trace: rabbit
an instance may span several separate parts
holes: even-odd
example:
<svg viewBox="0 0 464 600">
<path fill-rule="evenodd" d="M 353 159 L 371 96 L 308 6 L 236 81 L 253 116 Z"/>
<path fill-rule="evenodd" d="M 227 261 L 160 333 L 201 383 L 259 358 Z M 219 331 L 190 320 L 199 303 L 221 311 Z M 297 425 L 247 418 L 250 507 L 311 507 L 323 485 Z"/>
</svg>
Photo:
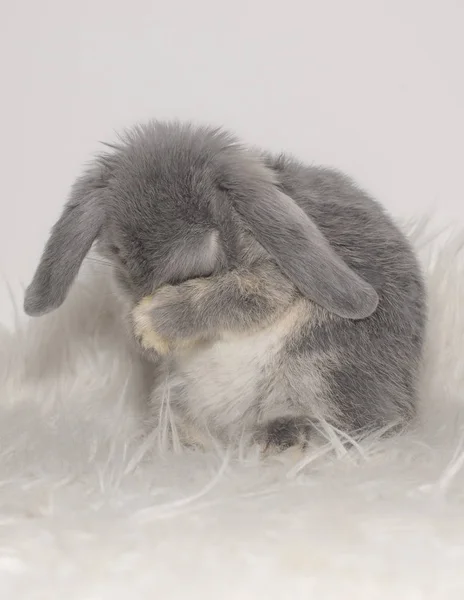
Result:
<svg viewBox="0 0 464 600">
<path fill-rule="evenodd" d="M 123 318 L 130 338 L 158 372 L 150 403 L 158 426 L 168 397 L 173 424 L 184 442 L 202 446 L 211 438 L 230 444 L 245 438 L 267 450 L 279 452 L 293 446 L 305 447 L 322 422 L 352 434 L 382 428 L 407 426 L 416 415 L 418 381 L 426 322 L 426 292 L 420 266 L 408 240 L 381 206 L 344 174 L 331 168 L 309 166 L 288 155 L 278 155 L 246 145 L 224 129 L 179 122 L 150 121 L 126 131 L 76 180 L 62 214 L 54 226 L 25 297 L 25 313 L 38 316 L 61 306 L 86 254 L 95 243 L 97 252 L 112 264 L 115 285 L 124 302 Z"/>
</svg>

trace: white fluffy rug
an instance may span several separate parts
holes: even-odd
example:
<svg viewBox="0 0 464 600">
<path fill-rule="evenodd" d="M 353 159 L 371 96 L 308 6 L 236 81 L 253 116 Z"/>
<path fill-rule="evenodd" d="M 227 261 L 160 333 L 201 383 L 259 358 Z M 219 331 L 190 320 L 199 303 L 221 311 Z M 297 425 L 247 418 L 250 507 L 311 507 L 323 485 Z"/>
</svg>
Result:
<svg viewBox="0 0 464 600">
<path fill-rule="evenodd" d="M 260 463 L 253 457 L 237 462 L 220 453 L 159 456 L 152 441 L 140 437 L 143 414 L 143 378 L 124 346 L 104 277 L 89 268 L 64 306 L 53 315 L 26 323 L 20 316 L 14 332 L 0 331 L 0 598 L 61 600 L 180 599 L 337 599 L 464 599 L 464 386 L 464 262 L 459 257 L 464 235 L 453 236 L 438 252 L 437 241 L 418 225 L 410 230 L 426 267 L 430 289 L 430 328 L 423 384 L 421 424 L 413 434 L 385 441 L 371 440 L 348 452 L 336 438 L 331 445 L 310 453 L 302 462 L 288 456 Z"/>
</svg>

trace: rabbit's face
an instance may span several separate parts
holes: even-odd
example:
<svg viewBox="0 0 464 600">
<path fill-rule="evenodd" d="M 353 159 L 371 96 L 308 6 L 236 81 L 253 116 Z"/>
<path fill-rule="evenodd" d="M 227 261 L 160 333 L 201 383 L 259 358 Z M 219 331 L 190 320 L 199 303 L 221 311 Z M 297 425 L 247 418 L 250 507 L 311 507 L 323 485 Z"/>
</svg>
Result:
<svg viewBox="0 0 464 600">
<path fill-rule="evenodd" d="M 113 264 L 117 281 L 124 292 L 136 302 L 166 283 L 174 284 L 197 277 L 209 276 L 227 267 L 233 250 L 230 243 L 230 234 L 223 235 L 221 220 L 215 217 L 218 198 L 213 186 L 204 178 L 196 185 L 187 172 L 166 164 L 165 174 L 159 173 L 155 165 L 140 166 L 139 168 L 113 172 L 105 191 L 105 221 L 97 240 L 97 251 Z"/>
</svg>

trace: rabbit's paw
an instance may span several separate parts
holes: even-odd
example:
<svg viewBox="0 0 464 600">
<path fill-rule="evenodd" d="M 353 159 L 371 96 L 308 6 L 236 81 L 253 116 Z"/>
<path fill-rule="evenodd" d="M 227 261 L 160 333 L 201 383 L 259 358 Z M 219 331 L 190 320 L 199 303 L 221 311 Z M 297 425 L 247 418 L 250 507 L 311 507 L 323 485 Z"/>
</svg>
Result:
<svg viewBox="0 0 464 600">
<path fill-rule="evenodd" d="M 132 316 L 134 333 L 135 337 L 143 349 L 149 351 L 155 351 L 157 354 L 164 355 L 168 354 L 171 348 L 170 342 L 156 331 L 156 326 L 152 318 L 152 312 L 154 300 L 154 296 L 146 296 L 136 306 L 133 311 Z"/>
<path fill-rule="evenodd" d="M 134 333 L 142 347 L 147 350 L 153 350 L 162 356 L 178 350 L 185 350 L 195 345 L 197 338 L 193 333 L 194 325 L 194 320 L 187 291 L 183 285 L 177 286 L 166 285 L 159 289 L 154 295 L 143 298 L 133 311 Z"/>
<path fill-rule="evenodd" d="M 257 431 L 254 438 L 265 454 L 282 452 L 292 447 L 297 447 L 303 450 L 306 449 L 312 430 L 312 426 L 309 420 L 304 417 L 281 417 L 270 421 L 260 426 Z"/>
</svg>

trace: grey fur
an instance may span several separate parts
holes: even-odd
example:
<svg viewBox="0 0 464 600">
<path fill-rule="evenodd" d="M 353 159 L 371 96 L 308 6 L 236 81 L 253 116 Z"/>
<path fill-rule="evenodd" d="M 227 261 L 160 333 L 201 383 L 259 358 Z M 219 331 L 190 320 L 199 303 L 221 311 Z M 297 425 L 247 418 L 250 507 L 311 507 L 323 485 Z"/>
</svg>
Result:
<svg viewBox="0 0 464 600">
<path fill-rule="evenodd" d="M 417 375 L 421 356 L 426 314 L 424 285 L 418 264 L 407 240 L 380 206 L 345 176 L 333 170 L 306 166 L 285 155 L 277 157 L 244 147 L 224 131 L 172 123 L 152 122 L 126 133 L 113 151 L 98 158 L 93 168 L 76 183 L 63 214 L 55 226 L 25 300 L 25 310 L 30 314 L 42 314 L 61 305 L 84 257 L 95 238 L 99 252 L 113 262 L 118 284 L 128 303 L 128 315 L 144 296 L 155 294 L 149 310 L 152 327 L 175 348 L 168 358 L 155 357 L 166 365 L 164 381 L 153 393 L 154 408 L 160 404 L 162 391 L 169 387 L 173 409 L 187 429 L 204 429 L 229 441 L 245 430 L 261 438 L 268 430 L 267 444 L 278 444 L 278 431 L 282 433 L 281 445 L 288 445 L 292 431 L 297 443 L 309 423 L 322 418 L 350 431 L 407 421 L 415 412 Z M 241 364 L 240 345 L 255 344 L 262 354 L 250 352 L 245 371 L 234 373 L 234 364 Z M 191 340 L 195 349 L 181 350 L 183 342 Z M 206 397 L 205 390 L 213 390 L 215 398 Z"/>
<path fill-rule="evenodd" d="M 38 316 L 58 308 L 66 298 L 70 287 L 76 277 L 82 261 L 90 249 L 101 228 L 104 218 L 103 208 L 99 201 L 101 191 L 104 187 L 105 183 L 102 169 L 96 165 L 76 181 L 71 192 L 71 197 L 65 208 L 61 217 L 54 226 L 50 237 L 43 253 L 40 264 L 30 285 L 27 290 L 24 306 L 26 313 L 32 316 Z"/>
</svg>

